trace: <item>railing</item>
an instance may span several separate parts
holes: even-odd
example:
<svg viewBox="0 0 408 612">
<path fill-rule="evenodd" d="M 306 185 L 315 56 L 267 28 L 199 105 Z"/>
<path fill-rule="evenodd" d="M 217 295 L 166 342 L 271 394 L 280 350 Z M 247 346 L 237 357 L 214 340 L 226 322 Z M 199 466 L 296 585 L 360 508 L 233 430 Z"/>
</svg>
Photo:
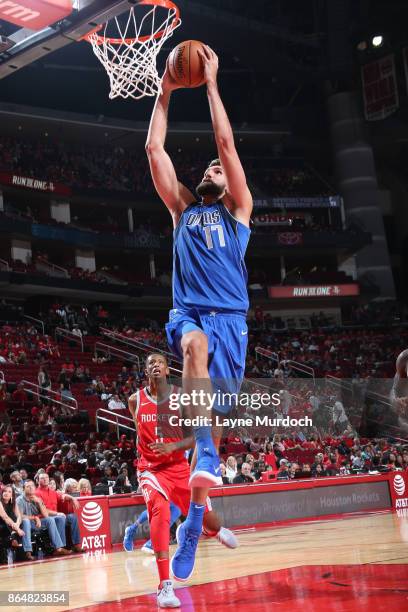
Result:
<svg viewBox="0 0 408 612">
<path fill-rule="evenodd" d="M 46 390 L 41 387 L 35 383 L 25 380 L 21 381 L 24 386 L 24 390 L 36 395 L 40 398 L 41 397 L 70 410 L 74 410 L 78 411 L 78 402 L 74 397 L 63 400 L 60 393 L 49 389 Z M 51 396 L 56 396 L 61 399 L 56 399 Z M 69 401 L 71 403 L 66 403 Z"/>
<path fill-rule="evenodd" d="M 129 284 L 127 282 L 112 275 L 104 271 L 97 271 L 97 276 L 98 280 L 100 278 L 106 281 L 110 284 L 125 286 Z"/>
<path fill-rule="evenodd" d="M 278 367 L 283 363 L 290 365 L 291 369 L 311 377 L 313 380 L 314 385 L 315 383 L 315 371 L 312 367 L 297 361 L 288 359 L 286 360 L 280 360 L 279 354 L 275 352 L 265 348 L 258 346 L 255 349 L 255 354 L 260 355 L 269 359 L 277 363 Z"/>
<path fill-rule="evenodd" d="M 136 430 L 133 419 L 127 416 L 121 414 L 116 411 L 113 411 L 105 408 L 101 408 L 96 411 L 96 428 L 99 433 L 99 421 L 101 421 L 116 425 L 117 435 L 119 439 L 119 432 L 120 428 L 126 429 L 136 433 Z M 118 418 L 122 419 L 129 424 L 119 422 Z"/>
<path fill-rule="evenodd" d="M 315 369 L 310 366 L 308 366 L 300 362 L 297 362 L 293 360 L 284 360 L 286 364 L 289 364 L 291 368 L 292 369 L 301 373 L 311 377 L 315 383 Z"/>
<path fill-rule="evenodd" d="M 0 259 L 0 270 L 10 271 L 11 269 L 9 264 L 6 260 Z"/>
<path fill-rule="evenodd" d="M 138 356 L 134 354 L 114 346 L 108 345 L 104 343 L 96 342 L 94 348 L 95 353 L 101 352 L 106 355 L 111 356 L 122 358 L 133 363 L 136 363 L 140 371 L 140 360 Z"/>
<path fill-rule="evenodd" d="M 40 326 L 42 330 L 42 334 L 45 335 L 45 325 L 43 321 L 29 315 L 24 315 L 24 318 L 26 318 L 34 322 L 34 325 L 39 326 Z"/>
<path fill-rule="evenodd" d="M 255 347 L 255 352 L 256 356 L 258 354 L 268 358 L 273 361 L 276 361 L 277 365 L 279 366 L 280 361 L 278 353 L 274 352 L 259 346 Z"/>
<path fill-rule="evenodd" d="M 346 391 L 353 395 L 356 387 L 350 382 L 346 380 L 337 378 L 337 377 L 330 375 L 326 375 L 326 380 L 333 384 L 342 391 Z M 366 398 L 371 399 L 385 406 L 388 412 L 392 411 L 392 404 L 389 397 L 371 390 L 366 389 L 365 394 Z M 401 431 L 406 431 L 405 427 L 406 423 L 403 423 L 403 428 L 398 425 L 392 425 L 388 427 L 393 430 L 392 437 L 401 443 L 406 444 L 408 443 L 408 438 L 400 438 Z M 381 424 L 379 421 L 377 424 Z"/>
<path fill-rule="evenodd" d="M 352 383 L 347 380 L 338 378 L 332 375 L 328 374 L 325 379 L 342 389 L 343 388 L 350 392 L 354 392 L 355 387 Z M 389 397 L 371 390 L 366 390 L 366 395 L 371 398 L 381 403 L 386 405 L 391 408 L 391 403 Z"/>
<path fill-rule="evenodd" d="M 81 347 L 81 351 L 84 352 L 84 345 L 82 336 L 79 336 L 71 331 L 64 328 L 58 327 L 55 330 L 54 334 L 56 339 L 58 335 L 69 339 L 72 341 L 77 342 L 79 343 Z"/>
<path fill-rule="evenodd" d="M 36 269 L 42 272 L 45 272 L 51 276 L 53 276 L 65 278 L 69 278 L 68 270 L 58 265 L 48 261 L 42 260 L 37 260 L 35 264 Z"/>
<path fill-rule="evenodd" d="M 102 335 L 121 343 L 141 351 L 148 353 L 156 351 L 166 356 L 170 360 L 177 363 L 182 364 L 182 362 L 170 352 L 157 347 L 151 345 L 134 338 L 129 338 L 118 332 L 114 332 L 105 328 L 101 328 Z M 180 370 L 176 370 L 176 368 L 172 368 L 175 370 L 181 372 Z"/>
</svg>

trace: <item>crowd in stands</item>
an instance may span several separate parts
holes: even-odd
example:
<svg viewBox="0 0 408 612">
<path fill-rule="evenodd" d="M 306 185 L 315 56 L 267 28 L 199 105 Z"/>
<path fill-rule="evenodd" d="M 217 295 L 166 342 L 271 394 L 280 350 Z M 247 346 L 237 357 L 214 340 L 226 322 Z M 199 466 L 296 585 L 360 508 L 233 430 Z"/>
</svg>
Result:
<svg viewBox="0 0 408 612">
<path fill-rule="evenodd" d="M 279 480 L 286 480 L 301 478 L 349 475 L 355 473 L 381 472 L 408 469 L 408 445 L 391 443 L 384 439 L 366 439 L 357 437 L 353 434 L 321 437 L 316 434 L 304 435 L 300 430 L 287 434 L 277 434 L 265 439 L 255 436 L 251 438 L 243 432 L 231 432 L 222 449 L 227 451 L 221 463 L 221 469 L 224 484 L 251 483 L 265 479 L 265 473 L 271 472 Z"/>
<path fill-rule="evenodd" d="M 29 205 L 22 204 L 16 200 L 12 205 L 10 201 L 4 201 L 4 209 L 0 211 L 0 215 L 4 215 L 13 219 L 30 221 L 32 223 L 57 226 L 72 229 L 76 229 L 97 234 L 101 232 L 108 233 L 109 235 L 124 234 L 129 234 L 129 227 L 128 218 L 124 219 L 123 214 L 124 209 L 111 207 L 107 211 L 105 205 L 103 220 L 99 221 L 95 213 L 95 207 L 96 205 L 96 214 L 100 214 L 100 204 L 87 207 L 82 207 L 80 211 L 80 216 L 72 214 L 70 222 L 58 221 L 51 216 L 50 207 L 33 202 Z M 153 234 L 163 236 L 169 236 L 172 232 L 171 224 L 167 222 L 155 222 L 148 218 L 142 221 L 134 223 L 133 233 L 138 234 Z"/>
<path fill-rule="evenodd" d="M 260 346 L 265 349 L 279 355 L 280 365 L 284 372 L 291 369 L 290 360 L 314 368 L 316 377 L 322 377 L 329 374 L 348 379 L 372 377 L 383 378 L 393 376 L 395 369 L 395 359 L 399 352 L 407 345 L 408 337 L 408 329 L 384 328 L 375 330 L 341 329 L 330 331 L 323 330 L 287 331 L 284 335 L 266 331 L 254 331 L 250 334 L 249 357 L 247 361 L 247 376 L 258 376 L 267 375 L 277 367 L 265 358 L 260 360 L 253 356 L 256 346 Z"/>
<path fill-rule="evenodd" d="M 59 356 L 60 355 L 57 343 L 51 339 L 49 335 L 44 336 L 40 334 L 37 328 L 32 323 L 27 323 L 17 326 L 13 326 L 6 324 L 2 325 L 0 336 L 0 364 L 5 364 L 24 365 L 30 362 L 42 363 L 42 362 Z"/>
<path fill-rule="evenodd" d="M 44 141 L 32 141 L 7 137 L 2 137 L 0 141 L 0 171 L 11 172 L 24 176 L 66 185 L 79 189 L 88 189 L 108 191 L 121 191 L 137 193 L 153 193 L 154 191 L 146 156 L 135 150 L 126 150 L 119 146 L 114 147 L 68 146 L 60 142 Z M 272 161 L 252 158 L 247 160 L 244 157 L 243 162 L 249 178 L 254 184 L 259 182 L 262 190 L 272 196 L 311 196 L 331 194 L 331 189 L 307 167 L 290 166 L 274 167 Z M 192 190 L 197 186 L 209 161 L 207 154 L 178 151 L 171 153 L 179 179 Z"/>
<path fill-rule="evenodd" d="M 102 265 L 93 271 L 78 266 L 68 262 L 62 266 L 54 264 L 47 253 L 42 252 L 33 255 L 29 262 L 24 262 L 19 259 L 12 259 L 7 256 L 0 257 L 0 271 L 11 271 L 38 277 L 44 276 L 83 281 L 90 283 L 117 285 L 124 285 L 128 284 L 141 287 L 156 287 L 171 288 L 171 270 L 156 270 L 156 276 L 152 279 L 148 264 L 135 268 L 126 268 L 129 262 L 124 259 L 124 266 L 114 264 Z"/>
<path fill-rule="evenodd" d="M 273 375 L 277 365 L 264 356 L 257 354 L 255 348 L 260 347 L 279 356 L 280 365 L 285 375 L 290 371 L 290 362 L 294 361 L 314 368 L 318 378 L 328 374 L 334 374 L 346 378 L 374 376 L 380 377 L 393 376 L 396 355 L 408 342 L 408 330 L 398 318 L 393 305 L 382 304 L 387 313 L 386 322 L 380 315 L 381 307 L 373 303 L 364 307 L 356 307 L 350 314 L 350 327 L 329 325 L 329 318 L 324 312 L 316 313 L 309 318 L 310 329 L 288 330 L 281 318 L 257 308 L 250 312 L 248 320 L 249 332 L 249 342 L 246 375 L 250 377 Z M 46 313 L 40 313 L 40 318 L 46 320 L 51 329 L 61 327 L 71 331 L 80 338 L 84 338 L 101 325 L 120 331 L 127 338 L 135 338 L 147 344 L 167 351 L 167 343 L 164 331 L 155 324 L 137 328 L 123 321 L 112 325 L 109 311 L 97 304 L 90 309 L 85 305 L 77 306 L 55 302 Z M 47 360 L 61 357 L 61 348 L 50 335 L 43 336 L 31 322 L 16 326 L 4 325 L 0 333 L 0 362 L 18 365 L 32 363 L 47 365 Z M 141 373 L 135 370 L 135 366 L 130 366 L 137 382 Z M 361 320 L 366 324 L 361 326 Z"/>
<path fill-rule="evenodd" d="M 280 167 L 278 168 L 265 167 L 260 160 L 249 172 L 249 177 L 257 187 L 261 189 L 263 193 L 275 197 L 302 197 L 325 196 L 333 195 L 333 189 L 323 181 L 313 172 L 307 168 Z"/>
<path fill-rule="evenodd" d="M 92 271 L 67 262 L 63 266 L 55 264 L 46 252 L 35 253 L 27 263 L 19 259 L 12 259 L 4 254 L 1 260 L 1 269 L 36 276 L 54 277 L 84 281 L 91 283 L 117 285 L 129 285 L 141 287 L 154 287 L 171 288 L 171 269 L 156 269 L 155 277 L 151 278 L 151 272 L 147 261 L 137 267 L 130 266 L 124 255 L 123 265 L 116 263 L 106 263 L 99 265 L 96 270 Z M 287 272 L 285 278 L 281 282 L 281 271 L 278 262 L 260 262 L 259 266 L 249 268 L 249 288 L 253 289 L 255 284 L 261 289 L 268 285 L 321 285 L 354 283 L 354 279 L 343 271 L 335 269 L 336 264 L 326 265 L 318 265 L 296 266 Z"/>
</svg>

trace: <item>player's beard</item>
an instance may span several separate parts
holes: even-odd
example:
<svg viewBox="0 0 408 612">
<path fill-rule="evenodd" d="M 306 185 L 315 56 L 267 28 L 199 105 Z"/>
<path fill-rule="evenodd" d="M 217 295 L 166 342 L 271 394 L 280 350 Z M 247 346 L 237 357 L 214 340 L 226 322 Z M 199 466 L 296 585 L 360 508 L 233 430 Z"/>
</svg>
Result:
<svg viewBox="0 0 408 612">
<path fill-rule="evenodd" d="M 223 194 L 225 190 L 225 187 L 217 184 L 211 181 L 203 181 L 196 187 L 196 191 L 197 195 L 201 197 L 208 196 L 212 196 L 215 200 L 220 198 Z"/>
</svg>

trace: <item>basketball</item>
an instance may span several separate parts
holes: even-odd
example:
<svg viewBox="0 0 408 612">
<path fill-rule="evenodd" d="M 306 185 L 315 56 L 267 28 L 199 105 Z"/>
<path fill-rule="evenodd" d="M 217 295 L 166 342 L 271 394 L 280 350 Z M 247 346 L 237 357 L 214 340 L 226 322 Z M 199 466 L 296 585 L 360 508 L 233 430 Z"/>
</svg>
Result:
<svg viewBox="0 0 408 612">
<path fill-rule="evenodd" d="M 180 85 L 187 88 L 192 88 L 201 86 L 204 82 L 204 69 L 203 62 L 197 51 L 203 47 L 203 43 L 196 40 L 189 40 L 181 43 L 174 48 L 170 54 L 169 59 L 169 69 L 171 77 Z"/>
</svg>

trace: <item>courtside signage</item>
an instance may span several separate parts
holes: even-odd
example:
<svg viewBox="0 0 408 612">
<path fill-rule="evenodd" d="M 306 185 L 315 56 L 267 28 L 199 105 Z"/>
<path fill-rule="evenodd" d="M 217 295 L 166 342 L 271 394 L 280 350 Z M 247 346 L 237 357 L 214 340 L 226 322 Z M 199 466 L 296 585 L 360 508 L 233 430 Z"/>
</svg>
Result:
<svg viewBox="0 0 408 612">
<path fill-rule="evenodd" d="M 298 298 L 329 297 L 358 296 L 360 292 L 359 285 L 356 283 L 352 283 L 348 284 L 324 285 L 287 286 L 268 286 L 268 295 L 272 298 Z"/>
<path fill-rule="evenodd" d="M 84 550 L 89 551 L 107 551 L 111 550 L 111 543 L 110 522 L 108 502 L 107 498 L 101 497 L 93 498 L 87 497 L 85 498 L 79 498 L 80 508 L 75 512 L 77 513 L 81 539 L 81 545 Z"/>
<path fill-rule="evenodd" d="M 398 473 L 390 473 L 390 487 L 393 503 L 393 508 L 396 512 L 399 517 L 408 517 L 408 476 L 407 472 L 402 472 Z"/>
<path fill-rule="evenodd" d="M 45 192 L 49 192 L 61 195 L 71 195 L 71 189 L 67 186 L 49 181 L 44 180 L 34 177 L 29 177 L 22 175 L 4 172 L 0 172 L 0 183 L 4 185 Z"/>
</svg>

